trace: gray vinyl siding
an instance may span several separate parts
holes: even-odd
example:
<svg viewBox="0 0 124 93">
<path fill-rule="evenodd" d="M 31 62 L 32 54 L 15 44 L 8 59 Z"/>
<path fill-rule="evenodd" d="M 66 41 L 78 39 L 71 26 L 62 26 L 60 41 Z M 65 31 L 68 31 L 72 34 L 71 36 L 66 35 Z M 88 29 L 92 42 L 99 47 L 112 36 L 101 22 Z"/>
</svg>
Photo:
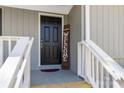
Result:
<svg viewBox="0 0 124 93">
<path fill-rule="evenodd" d="M 110 55 L 113 57 L 124 57 L 124 6 L 91 6 L 90 19 L 91 17 L 91 39 L 97 44 L 105 51 Z"/>
<path fill-rule="evenodd" d="M 34 41 L 32 49 L 31 58 L 31 69 L 34 70 L 40 68 L 38 67 L 39 65 L 39 54 L 38 39 L 39 35 L 38 28 L 39 23 L 38 25 L 38 15 L 39 11 L 35 11 L 23 9 L 14 8 L 6 7 L 2 7 L 3 11 L 2 16 L 3 14 L 2 18 L 3 20 L 2 24 L 3 22 L 3 35 L 8 36 L 27 36 L 34 37 Z M 66 15 L 65 18 L 65 23 L 63 24 L 67 24 L 68 23 L 68 19 Z"/>
<path fill-rule="evenodd" d="M 70 56 L 71 70 L 76 73 L 77 73 L 77 44 L 80 40 L 81 42 L 81 33 L 82 35 L 81 30 L 81 6 L 74 6 L 70 12 L 69 15 L 69 22 L 71 30 L 70 31 Z M 82 32 L 84 32 L 84 24 L 82 24 Z M 84 17 L 83 15 L 82 17 Z"/>
<path fill-rule="evenodd" d="M 37 69 L 38 67 L 38 56 L 39 58 L 38 51 L 38 13 L 37 11 L 33 11 L 21 9 L 11 8 L 7 7 L 3 7 L 3 35 L 8 36 L 27 36 L 34 37 L 34 43 L 32 48 L 31 61 L 32 69 Z"/>
</svg>

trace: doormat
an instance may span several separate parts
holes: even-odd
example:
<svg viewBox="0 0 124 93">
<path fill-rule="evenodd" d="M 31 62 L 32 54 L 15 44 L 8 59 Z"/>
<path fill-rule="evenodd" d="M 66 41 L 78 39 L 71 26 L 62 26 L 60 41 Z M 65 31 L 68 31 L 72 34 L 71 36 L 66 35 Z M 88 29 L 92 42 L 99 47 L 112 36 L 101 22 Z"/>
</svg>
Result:
<svg viewBox="0 0 124 93">
<path fill-rule="evenodd" d="M 61 70 L 59 69 L 42 69 L 39 71 L 44 72 L 55 72 Z"/>
</svg>

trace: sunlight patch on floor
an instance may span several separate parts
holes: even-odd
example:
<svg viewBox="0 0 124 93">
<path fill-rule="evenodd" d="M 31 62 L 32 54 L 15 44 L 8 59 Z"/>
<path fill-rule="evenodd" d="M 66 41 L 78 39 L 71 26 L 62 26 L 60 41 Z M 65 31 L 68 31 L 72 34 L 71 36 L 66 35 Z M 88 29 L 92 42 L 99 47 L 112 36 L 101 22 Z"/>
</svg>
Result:
<svg viewBox="0 0 124 93">
<path fill-rule="evenodd" d="M 36 86 L 32 86 L 32 88 L 92 88 L 90 87 L 92 86 L 87 83 L 83 81 L 80 81 L 76 82 L 71 82 L 58 84 L 49 84 Z"/>
</svg>

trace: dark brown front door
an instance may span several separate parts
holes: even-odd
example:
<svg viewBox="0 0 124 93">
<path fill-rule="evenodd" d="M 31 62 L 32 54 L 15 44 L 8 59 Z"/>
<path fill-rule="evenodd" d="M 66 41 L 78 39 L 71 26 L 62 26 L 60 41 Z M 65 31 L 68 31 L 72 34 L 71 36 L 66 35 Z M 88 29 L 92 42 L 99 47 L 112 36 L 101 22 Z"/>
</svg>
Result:
<svg viewBox="0 0 124 93">
<path fill-rule="evenodd" d="M 41 32 L 40 38 L 41 36 L 40 40 L 41 46 L 40 44 L 41 48 L 41 65 L 51 65 L 60 64 L 61 62 L 61 18 L 50 17 L 42 16 L 41 17 L 41 30 L 40 34 Z"/>
</svg>

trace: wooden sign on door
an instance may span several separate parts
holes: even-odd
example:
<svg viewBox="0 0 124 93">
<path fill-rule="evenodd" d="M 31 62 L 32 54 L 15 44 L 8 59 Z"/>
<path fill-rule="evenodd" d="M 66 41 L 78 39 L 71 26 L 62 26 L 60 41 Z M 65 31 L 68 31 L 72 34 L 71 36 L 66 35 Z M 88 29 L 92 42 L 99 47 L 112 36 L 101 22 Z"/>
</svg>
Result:
<svg viewBox="0 0 124 93">
<path fill-rule="evenodd" d="M 70 25 L 69 24 L 64 26 L 63 37 L 63 41 L 62 54 L 62 69 L 66 70 L 70 69 Z"/>
</svg>

